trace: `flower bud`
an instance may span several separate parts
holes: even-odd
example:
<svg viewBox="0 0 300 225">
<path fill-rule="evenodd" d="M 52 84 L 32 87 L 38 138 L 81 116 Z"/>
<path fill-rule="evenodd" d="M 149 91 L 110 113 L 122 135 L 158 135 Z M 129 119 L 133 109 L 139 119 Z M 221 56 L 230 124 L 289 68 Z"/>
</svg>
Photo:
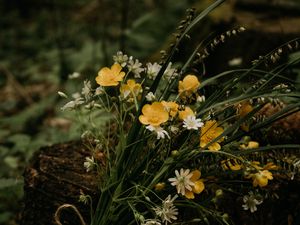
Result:
<svg viewBox="0 0 300 225">
<path fill-rule="evenodd" d="M 65 98 L 69 98 L 68 97 L 64 92 L 58 91 L 58 95 L 61 97 Z"/>
<path fill-rule="evenodd" d="M 157 183 L 155 186 L 155 190 L 157 191 L 160 191 L 164 189 L 166 184 L 163 182 L 159 182 L 161 183 Z"/>
<path fill-rule="evenodd" d="M 226 222 L 229 218 L 229 215 L 226 213 L 225 212 L 222 216 L 222 217 Z"/>
<path fill-rule="evenodd" d="M 172 158 L 173 157 L 176 157 L 180 155 L 178 154 L 180 154 L 178 150 L 173 150 L 171 153 Z"/>
<path fill-rule="evenodd" d="M 221 197 L 223 194 L 223 190 L 221 189 L 217 189 L 215 193 L 216 197 Z"/>
<path fill-rule="evenodd" d="M 242 138 L 242 142 L 244 142 L 248 143 L 251 139 L 251 137 L 249 136 L 245 136 Z"/>
</svg>

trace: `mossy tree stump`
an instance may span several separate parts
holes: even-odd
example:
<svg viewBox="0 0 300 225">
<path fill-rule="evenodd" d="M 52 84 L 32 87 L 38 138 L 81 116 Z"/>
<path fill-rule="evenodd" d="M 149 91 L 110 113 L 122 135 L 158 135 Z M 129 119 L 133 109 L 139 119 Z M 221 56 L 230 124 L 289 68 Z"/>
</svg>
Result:
<svg viewBox="0 0 300 225">
<path fill-rule="evenodd" d="M 87 173 L 83 165 L 86 156 L 90 156 L 90 151 L 80 142 L 70 142 L 63 144 L 59 144 L 43 148 L 35 154 L 30 165 L 26 169 L 24 173 L 24 204 L 25 206 L 22 215 L 22 220 L 21 225 L 52 225 L 56 224 L 54 220 L 54 215 L 58 207 L 64 204 L 71 204 L 76 206 L 87 222 L 90 220 L 90 207 L 78 202 L 81 190 L 85 194 L 90 194 L 95 200 L 97 191 L 97 177 L 95 173 Z M 64 209 L 60 215 L 62 224 L 75 225 L 81 224 L 79 219 L 71 209 Z"/>
</svg>

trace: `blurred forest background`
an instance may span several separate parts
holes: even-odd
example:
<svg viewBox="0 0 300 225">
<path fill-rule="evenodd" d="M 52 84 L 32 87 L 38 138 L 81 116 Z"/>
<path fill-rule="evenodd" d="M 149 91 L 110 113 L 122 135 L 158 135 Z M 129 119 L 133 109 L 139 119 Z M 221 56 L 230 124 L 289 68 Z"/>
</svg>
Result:
<svg viewBox="0 0 300 225">
<path fill-rule="evenodd" d="M 93 80 L 100 68 L 112 65 L 112 56 L 119 50 L 144 62 L 160 61 L 160 51 L 167 48 L 171 43 L 179 21 L 185 17 L 186 9 L 192 7 L 199 11 L 210 4 L 212 0 L 48 0 L 0 0 L 0 149 L 0 224 L 18 224 L 22 207 L 22 173 L 32 154 L 42 146 L 79 139 L 84 127 L 89 122 L 73 123 L 77 115 L 70 113 L 65 113 L 60 110 L 65 101 L 56 94 L 60 90 L 70 93 L 80 90 L 85 79 Z M 299 36 L 300 32 L 300 4 L 298 0 L 272 1 L 239 0 L 241 1 L 228 1 L 214 12 L 192 34 L 193 39 L 181 46 L 183 50 L 176 58 L 178 64 L 195 45 L 205 38 L 213 37 L 237 26 L 245 26 L 248 31 L 227 41 L 207 59 L 207 73 L 217 73 L 231 66 L 241 66 L 250 65 L 252 60 L 285 42 Z M 75 72 L 80 74 L 79 79 L 69 81 L 67 77 Z M 299 68 L 294 75 L 294 79 L 299 79 Z M 238 59 L 238 64 L 231 63 L 233 59 Z"/>
</svg>

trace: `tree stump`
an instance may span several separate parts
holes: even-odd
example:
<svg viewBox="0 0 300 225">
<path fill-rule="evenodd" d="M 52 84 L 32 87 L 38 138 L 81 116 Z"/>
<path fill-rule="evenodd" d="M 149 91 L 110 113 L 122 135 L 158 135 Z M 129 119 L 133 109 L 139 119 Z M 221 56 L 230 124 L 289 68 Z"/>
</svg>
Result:
<svg viewBox="0 0 300 225">
<path fill-rule="evenodd" d="M 43 148 L 34 155 L 29 166 L 25 169 L 24 176 L 24 209 L 22 215 L 21 225 L 52 225 L 56 224 L 54 220 L 54 215 L 58 207 L 64 204 L 71 204 L 78 208 L 84 219 L 88 223 L 90 219 L 90 207 L 79 202 L 80 191 L 89 195 L 96 200 L 97 186 L 97 177 L 96 173 L 87 173 L 83 165 L 86 156 L 90 156 L 90 152 L 86 146 L 81 142 L 70 142 L 63 144 L 58 144 Z M 63 209 L 60 215 L 60 220 L 63 225 L 76 225 L 80 224 L 80 220 L 73 210 L 69 209 Z"/>
</svg>

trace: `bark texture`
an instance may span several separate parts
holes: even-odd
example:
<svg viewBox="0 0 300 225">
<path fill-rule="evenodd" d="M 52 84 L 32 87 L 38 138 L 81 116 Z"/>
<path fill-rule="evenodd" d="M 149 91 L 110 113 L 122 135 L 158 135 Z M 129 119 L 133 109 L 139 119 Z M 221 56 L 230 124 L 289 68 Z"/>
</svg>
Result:
<svg viewBox="0 0 300 225">
<path fill-rule="evenodd" d="M 87 223 L 89 220 L 90 207 L 79 202 L 80 191 L 90 195 L 96 199 L 97 181 L 95 173 L 87 173 L 83 165 L 86 156 L 90 156 L 90 151 L 80 142 L 70 142 L 63 144 L 59 144 L 43 148 L 35 154 L 30 165 L 26 169 L 24 173 L 24 209 L 22 215 L 21 225 L 52 225 L 56 224 L 54 220 L 54 215 L 58 207 L 64 204 L 72 204 L 78 208 Z M 73 210 L 69 209 L 64 209 L 61 213 L 61 224 L 76 225 L 80 224 L 80 220 Z"/>
</svg>

